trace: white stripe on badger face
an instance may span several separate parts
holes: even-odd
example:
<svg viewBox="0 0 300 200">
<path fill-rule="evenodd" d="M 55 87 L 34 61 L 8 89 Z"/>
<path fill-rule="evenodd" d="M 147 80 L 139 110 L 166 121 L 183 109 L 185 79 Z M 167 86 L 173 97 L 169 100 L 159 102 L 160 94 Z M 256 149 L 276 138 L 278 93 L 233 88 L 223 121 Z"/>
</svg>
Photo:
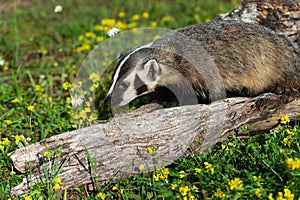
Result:
<svg viewBox="0 0 300 200">
<path fill-rule="evenodd" d="M 136 49 L 126 56 L 119 65 L 117 69 L 116 70 L 115 74 L 113 78 L 113 82 L 107 94 L 108 95 L 110 95 L 112 93 L 113 89 L 114 88 L 119 76 L 120 71 L 122 66 L 128 59 L 131 55 L 141 49 L 146 48 L 151 46 L 153 42 L 151 42 Z"/>
</svg>

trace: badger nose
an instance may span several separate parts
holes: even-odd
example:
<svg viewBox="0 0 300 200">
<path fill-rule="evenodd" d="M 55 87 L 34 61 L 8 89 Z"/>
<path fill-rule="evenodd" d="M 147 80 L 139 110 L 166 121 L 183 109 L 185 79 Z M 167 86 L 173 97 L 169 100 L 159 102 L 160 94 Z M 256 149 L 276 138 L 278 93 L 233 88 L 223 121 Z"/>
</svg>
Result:
<svg viewBox="0 0 300 200">
<path fill-rule="evenodd" d="M 111 95 L 107 95 L 104 100 L 104 104 L 107 106 L 110 106 L 111 104 Z"/>
</svg>

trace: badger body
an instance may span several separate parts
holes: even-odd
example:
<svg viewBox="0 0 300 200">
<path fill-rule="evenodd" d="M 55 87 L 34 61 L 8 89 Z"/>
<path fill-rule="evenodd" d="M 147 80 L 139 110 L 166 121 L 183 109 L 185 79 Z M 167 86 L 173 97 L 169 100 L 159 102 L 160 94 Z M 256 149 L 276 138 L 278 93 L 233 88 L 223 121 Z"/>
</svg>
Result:
<svg viewBox="0 0 300 200">
<path fill-rule="evenodd" d="M 287 39 L 262 26 L 234 21 L 222 21 L 205 23 L 175 30 L 165 34 L 158 39 L 150 43 L 132 50 L 120 56 L 113 77 L 113 82 L 105 99 L 105 104 L 123 106 L 139 96 L 150 93 L 160 91 L 159 96 L 164 96 L 175 98 L 179 105 L 199 103 L 209 103 L 216 100 L 236 96 L 255 96 L 265 92 L 273 92 L 278 93 L 286 89 L 300 89 L 300 66 L 299 49 Z"/>
</svg>

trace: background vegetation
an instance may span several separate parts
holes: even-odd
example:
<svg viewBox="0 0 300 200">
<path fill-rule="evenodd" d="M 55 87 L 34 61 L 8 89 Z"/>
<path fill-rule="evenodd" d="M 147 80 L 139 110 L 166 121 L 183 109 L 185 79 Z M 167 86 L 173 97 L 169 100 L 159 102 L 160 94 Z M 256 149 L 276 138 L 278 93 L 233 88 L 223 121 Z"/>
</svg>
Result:
<svg viewBox="0 0 300 200">
<path fill-rule="evenodd" d="M 121 31 L 141 27 L 162 27 L 173 29 L 207 21 L 213 18 L 216 14 L 229 12 L 240 3 L 234 0 L 187 1 L 177 0 L 143 1 L 127 1 L 115 0 L 109 1 L 75 0 L 69 1 L 5 0 L 0 2 L 0 143 L 0 199 L 14 199 L 9 195 L 10 189 L 20 183 L 23 177 L 15 171 L 7 154 L 14 150 L 34 143 L 48 137 L 78 128 L 83 118 L 91 119 L 91 123 L 101 119 L 106 119 L 110 116 L 109 111 L 100 101 L 96 115 L 89 112 L 87 104 L 81 109 L 85 112 L 73 114 L 72 108 L 74 80 L 81 63 L 93 47 L 108 38 L 107 32 L 115 26 Z M 205 154 L 193 153 L 189 159 L 184 158 L 167 168 L 159 169 L 151 174 L 138 176 L 123 180 L 115 180 L 111 183 L 92 192 L 85 187 L 69 191 L 60 190 L 61 180 L 57 177 L 50 177 L 46 182 L 38 184 L 27 193 L 15 199 L 115 199 L 270 199 L 299 199 L 300 187 L 300 169 L 299 125 L 290 126 L 288 117 L 280 118 L 278 127 L 267 134 L 252 137 L 247 140 L 242 140 L 232 136 L 225 142 L 217 145 Z M 98 92 L 100 100 L 107 91 L 110 73 L 100 77 L 94 74 L 90 78 Z M 62 5 L 62 11 L 54 12 L 56 5 Z M 154 150 L 150 148 L 146 150 L 151 154 L 155 154 Z M 245 127 L 245 132 L 251 131 Z M 46 156 L 52 155 L 50 151 Z"/>
</svg>

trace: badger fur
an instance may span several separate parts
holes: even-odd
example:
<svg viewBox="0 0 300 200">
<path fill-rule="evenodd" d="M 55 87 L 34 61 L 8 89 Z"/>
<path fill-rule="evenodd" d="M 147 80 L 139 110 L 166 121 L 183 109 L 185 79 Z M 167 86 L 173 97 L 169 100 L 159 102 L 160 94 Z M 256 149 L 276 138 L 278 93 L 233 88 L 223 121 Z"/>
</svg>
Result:
<svg viewBox="0 0 300 200">
<path fill-rule="evenodd" d="M 300 89 L 300 66 L 299 49 L 287 39 L 262 26 L 234 21 L 223 21 L 221 22 L 212 22 L 195 25 L 169 32 L 158 39 L 150 43 L 120 55 L 113 77 L 113 82 L 105 99 L 105 104 L 115 106 L 124 106 L 139 96 L 157 91 L 161 91 L 159 95 L 175 98 L 178 104 L 209 103 L 219 99 L 236 96 L 255 96 L 265 92 L 274 92 L 278 93 L 286 89 Z"/>
</svg>

